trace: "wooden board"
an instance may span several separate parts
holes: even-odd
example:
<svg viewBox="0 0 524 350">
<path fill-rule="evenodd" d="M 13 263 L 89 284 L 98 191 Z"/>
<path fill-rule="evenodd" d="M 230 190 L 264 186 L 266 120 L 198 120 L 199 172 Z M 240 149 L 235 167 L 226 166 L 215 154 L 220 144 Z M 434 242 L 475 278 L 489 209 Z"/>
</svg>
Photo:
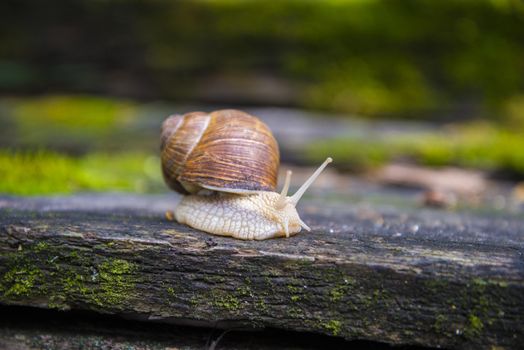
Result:
<svg viewBox="0 0 524 350">
<path fill-rule="evenodd" d="M 0 306 L 0 350 L 32 350 L 37 349 L 70 350 L 101 349 L 122 350 L 126 349 L 139 350 L 173 350 L 177 349 L 194 350 L 303 350 L 325 349 L 343 350 L 349 347 L 353 350 L 402 350 L 383 344 L 360 341 L 347 342 L 340 338 L 309 333 L 301 333 L 271 329 L 255 330 L 236 328 L 227 330 L 184 326 L 127 320 L 111 315 L 101 315 L 97 313 L 81 311 L 62 312 L 54 310 L 15 306 Z"/>
<path fill-rule="evenodd" d="M 175 196 L 140 196 L 107 194 L 48 198 L 0 198 L 0 303 L 48 308 L 89 310 L 143 320 L 199 326 L 258 328 L 268 327 L 327 334 L 348 339 L 362 339 L 382 342 L 453 348 L 519 348 L 524 340 L 524 221 L 523 217 L 390 208 L 358 208 L 346 203 L 304 201 L 299 211 L 314 231 L 291 238 L 254 242 L 212 236 L 166 220 L 163 211 L 175 205 Z"/>
</svg>

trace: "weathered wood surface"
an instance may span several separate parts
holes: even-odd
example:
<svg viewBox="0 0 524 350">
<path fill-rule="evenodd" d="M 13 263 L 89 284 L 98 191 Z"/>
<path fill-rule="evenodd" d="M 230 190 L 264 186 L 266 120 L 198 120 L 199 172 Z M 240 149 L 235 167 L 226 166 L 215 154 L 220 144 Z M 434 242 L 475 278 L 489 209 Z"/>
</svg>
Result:
<svg viewBox="0 0 524 350">
<path fill-rule="evenodd" d="M 15 306 L 0 306 L 0 350 L 33 350 L 38 349 L 61 350 L 85 350 L 89 349 L 106 350 L 174 350 L 178 349 L 191 350 L 300 350 L 328 349 L 334 350 L 351 348 L 353 350 L 401 350 L 382 343 L 359 341 L 348 342 L 336 337 L 307 333 L 301 333 L 271 329 L 258 330 L 234 328 L 226 330 L 184 326 L 127 320 L 114 316 L 81 311 L 64 312 Z"/>
<path fill-rule="evenodd" d="M 47 308 L 91 310 L 145 320 L 217 327 L 266 327 L 322 333 L 352 339 L 365 339 L 396 344 L 413 344 L 451 348 L 520 348 L 524 343 L 524 218 L 516 216 L 484 216 L 424 210 L 365 209 L 320 202 L 304 202 L 299 210 L 313 231 L 288 239 L 249 242 L 211 236 L 166 220 L 163 211 L 175 204 L 175 196 L 86 195 L 60 198 L 0 198 L 0 302 L 4 304 L 35 306 Z"/>
</svg>

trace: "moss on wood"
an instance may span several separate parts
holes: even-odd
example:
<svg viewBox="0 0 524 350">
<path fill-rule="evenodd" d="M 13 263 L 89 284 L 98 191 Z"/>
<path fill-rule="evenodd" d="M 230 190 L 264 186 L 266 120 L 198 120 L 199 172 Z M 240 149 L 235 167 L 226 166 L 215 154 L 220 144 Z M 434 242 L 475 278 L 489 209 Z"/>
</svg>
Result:
<svg viewBox="0 0 524 350">
<path fill-rule="evenodd" d="M 75 250 L 68 252 L 46 242 L 42 241 L 18 249 L 5 255 L 6 259 L 5 263 L 6 269 L 0 270 L 0 301 L 19 300 L 25 298 L 47 298 L 49 301 L 48 305 L 53 308 L 68 309 L 70 304 L 83 303 L 92 304 L 106 308 L 119 308 L 134 294 L 133 289 L 136 279 L 135 273 L 137 268 L 135 264 L 123 259 L 104 257 L 97 261 L 96 257 L 89 253 Z"/>
<path fill-rule="evenodd" d="M 368 233 L 344 233 L 334 237 L 318 232 L 296 236 L 291 246 L 289 240 L 275 240 L 263 242 L 246 242 L 208 236 L 173 223 L 136 215 L 98 215 L 87 213 L 24 213 L 0 210 L 1 229 L 8 234 L 0 235 L 0 303 L 45 306 L 52 308 L 94 310 L 106 313 L 121 313 L 169 321 L 191 320 L 210 325 L 238 325 L 248 327 L 270 327 L 322 333 L 352 339 L 374 339 L 396 344 L 419 344 L 452 348 L 481 347 L 485 344 L 509 347 L 523 337 L 521 325 L 524 320 L 522 266 L 512 242 L 508 247 L 451 243 L 440 237 L 438 250 L 450 249 L 469 258 L 458 261 L 428 254 L 434 242 L 434 232 L 417 232 L 424 240 L 388 241 L 387 230 L 381 238 L 368 237 Z M 366 225 L 355 218 L 356 225 Z"/>
</svg>

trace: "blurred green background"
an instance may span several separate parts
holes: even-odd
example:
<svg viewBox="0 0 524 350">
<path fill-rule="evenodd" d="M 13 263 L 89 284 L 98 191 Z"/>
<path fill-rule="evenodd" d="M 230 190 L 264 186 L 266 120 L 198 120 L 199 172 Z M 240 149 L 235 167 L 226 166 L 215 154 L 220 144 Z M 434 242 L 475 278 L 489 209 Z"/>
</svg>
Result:
<svg viewBox="0 0 524 350">
<path fill-rule="evenodd" d="M 204 111 L 217 107 L 281 107 L 320 112 L 323 118 L 359 120 L 423 123 L 425 132 L 386 138 L 378 131 L 373 138 L 340 134 L 313 140 L 302 149 L 301 162 L 316 162 L 331 154 L 340 168 L 359 172 L 401 159 L 413 163 L 434 166 L 454 165 L 486 171 L 513 179 L 524 178 L 524 3 L 519 0 L 479 0 L 225 1 L 39 1 L 9 0 L 0 2 L 0 192 L 16 194 L 62 193 L 96 190 L 114 190 L 148 192 L 165 190 L 158 168 L 158 131 L 161 120 L 172 112 L 187 112 L 190 106 Z"/>
</svg>

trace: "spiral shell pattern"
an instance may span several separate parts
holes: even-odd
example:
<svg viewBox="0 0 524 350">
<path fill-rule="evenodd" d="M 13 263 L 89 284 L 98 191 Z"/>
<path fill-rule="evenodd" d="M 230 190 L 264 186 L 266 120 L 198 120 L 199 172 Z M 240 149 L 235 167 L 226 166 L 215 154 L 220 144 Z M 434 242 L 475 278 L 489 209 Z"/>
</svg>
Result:
<svg viewBox="0 0 524 350">
<path fill-rule="evenodd" d="M 162 171 L 166 182 L 171 189 L 184 194 L 196 193 L 203 189 L 236 193 L 251 193 L 257 191 L 275 191 L 279 164 L 279 155 L 278 144 L 268 127 L 259 119 L 244 112 L 236 110 L 219 110 L 211 113 L 194 112 L 183 115 L 173 115 L 166 119 L 162 125 L 161 146 L 161 155 Z"/>
</svg>

